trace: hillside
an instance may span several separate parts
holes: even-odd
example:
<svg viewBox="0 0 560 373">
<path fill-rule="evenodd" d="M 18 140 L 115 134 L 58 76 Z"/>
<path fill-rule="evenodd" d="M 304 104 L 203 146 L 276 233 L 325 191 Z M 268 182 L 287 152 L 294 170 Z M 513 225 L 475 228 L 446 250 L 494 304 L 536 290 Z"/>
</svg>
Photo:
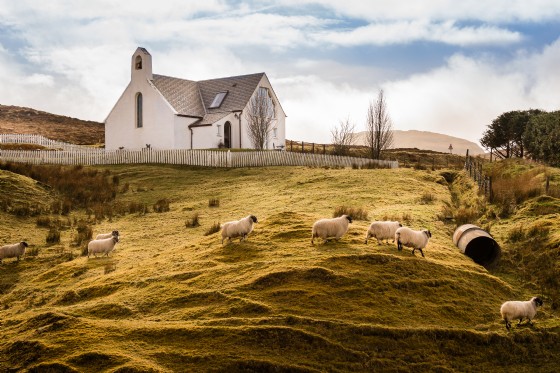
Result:
<svg viewBox="0 0 560 373">
<path fill-rule="evenodd" d="M 415 148 L 425 150 L 429 150 L 444 153 L 449 153 L 449 146 L 452 145 L 453 149 L 452 153 L 463 156 L 465 155 L 468 148 L 471 155 L 483 154 L 484 150 L 480 146 L 473 142 L 464 139 L 438 133 L 426 131 L 409 130 L 405 131 L 399 130 L 393 130 L 394 141 L 393 148 L 398 149 L 411 149 Z M 356 134 L 356 145 L 366 145 L 366 132 L 360 132 Z"/>
<path fill-rule="evenodd" d="M 455 225 L 439 215 L 458 197 L 450 192 L 449 182 L 456 179 L 460 187 L 476 196 L 472 182 L 453 171 L 324 169 L 320 168 L 282 168 L 206 169 L 175 166 L 111 165 L 109 177 L 120 185 L 116 200 L 84 211 L 75 209 L 69 216 L 49 216 L 61 220 L 61 244 L 45 245 L 48 228 L 36 224 L 39 219 L 0 212 L 0 225 L 10 228 L 1 232 L 1 243 L 27 240 L 36 254 L 18 263 L 8 258 L 0 267 L 0 327 L 4 336 L 0 341 L 0 370 L 13 370 L 81 372 L 257 371 L 261 372 L 432 371 L 554 371 L 560 365 L 560 322 L 546 299 L 533 327 L 521 326 L 508 333 L 499 317 L 499 305 L 507 299 L 528 299 L 536 292 L 511 270 L 506 273 L 488 271 L 460 253 L 451 240 Z M 393 244 L 363 243 L 370 219 L 396 219 L 414 228 L 429 228 L 433 235 L 423 257 L 411 255 L 410 250 L 397 251 Z M 338 205 L 364 209 L 368 220 L 355 220 L 346 236 L 338 242 L 310 245 L 311 224 L 317 219 L 331 216 Z M 81 256 L 82 246 L 71 245 L 77 234 L 76 219 L 88 219 L 94 234 L 119 229 L 122 239 L 110 257 L 89 258 Z M 204 235 L 213 224 L 243 217 L 255 213 L 259 221 L 247 241 L 221 245 L 219 233 Z M 32 187 L 29 178 L 8 174 L 11 187 L 0 186 L 1 194 Z M 36 201 L 60 198 L 53 189 L 43 188 Z M 148 213 L 125 213 L 121 206 L 146 205 Z M 170 211 L 154 213 L 152 207 L 166 197 Z M 200 226 L 190 228 L 188 224 L 197 214 Z M 508 230 L 507 219 L 501 220 L 499 229 Z"/>
<path fill-rule="evenodd" d="M 44 136 L 50 139 L 82 145 L 97 144 L 104 143 L 104 124 L 97 122 L 80 120 L 80 119 L 57 115 L 29 108 L 13 106 L 0 105 L 0 133 L 15 134 L 35 134 Z"/>
</svg>

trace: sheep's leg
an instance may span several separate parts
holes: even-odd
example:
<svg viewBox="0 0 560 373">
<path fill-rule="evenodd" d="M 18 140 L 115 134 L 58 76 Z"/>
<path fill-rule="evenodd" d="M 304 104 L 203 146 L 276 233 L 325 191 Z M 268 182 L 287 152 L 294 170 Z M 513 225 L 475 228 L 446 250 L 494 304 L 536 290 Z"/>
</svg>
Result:
<svg viewBox="0 0 560 373">
<path fill-rule="evenodd" d="M 520 318 L 518 323 L 517 326 L 521 325 L 523 318 Z"/>
<path fill-rule="evenodd" d="M 370 237 L 369 232 L 368 232 L 365 239 L 365 244 L 367 245 L 369 237 Z"/>
<path fill-rule="evenodd" d="M 423 250 L 421 249 L 418 250 L 421 252 L 422 257 L 425 257 L 423 253 Z"/>
<path fill-rule="evenodd" d="M 505 318 L 506 329 L 509 331 L 511 327 L 511 323 L 506 319 Z"/>
<path fill-rule="evenodd" d="M 398 251 L 402 251 L 402 246 L 403 248 L 402 242 L 401 244 L 400 240 L 397 240 L 397 245 Z"/>
</svg>

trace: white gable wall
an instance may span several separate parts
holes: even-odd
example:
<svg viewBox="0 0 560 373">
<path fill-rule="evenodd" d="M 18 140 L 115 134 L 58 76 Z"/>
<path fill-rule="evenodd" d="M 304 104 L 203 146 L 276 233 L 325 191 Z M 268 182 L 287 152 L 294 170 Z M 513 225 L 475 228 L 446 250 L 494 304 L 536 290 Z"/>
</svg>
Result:
<svg viewBox="0 0 560 373">
<path fill-rule="evenodd" d="M 274 131 L 271 131 L 265 149 L 272 149 L 281 145 L 285 145 L 285 118 L 286 116 L 272 87 L 268 79 L 265 74 L 259 83 L 254 93 L 255 94 L 260 86 L 267 88 L 270 92 L 275 104 L 276 114 L 276 119 L 273 123 L 273 128 L 277 128 L 276 135 L 274 138 Z M 254 148 L 249 136 L 247 119 L 245 117 L 245 113 L 247 110 L 247 106 L 245 106 L 242 116 L 242 141 L 241 148 Z M 237 144 L 235 147 L 239 147 L 238 145 L 238 141 L 233 144 Z M 234 121 L 238 122 L 238 118 Z"/>
</svg>

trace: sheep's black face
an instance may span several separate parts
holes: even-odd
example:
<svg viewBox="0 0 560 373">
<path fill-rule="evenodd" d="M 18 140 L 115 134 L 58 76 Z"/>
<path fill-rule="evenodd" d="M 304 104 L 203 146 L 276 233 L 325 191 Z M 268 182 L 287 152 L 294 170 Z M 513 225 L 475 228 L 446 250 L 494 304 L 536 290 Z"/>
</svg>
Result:
<svg viewBox="0 0 560 373">
<path fill-rule="evenodd" d="M 538 297 L 537 296 L 534 300 L 534 301 L 537 306 L 541 306 L 543 305 L 543 301 Z"/>
<path fill-rule="evenodd" d="M 113 232 L 112 230 L 112 236 L 118 236 L 119 234 L 118 230 L 114 230 Z"/>
<path fill-rule="evenodd" d="M 250 216 L 253 222 L 256 223 L 258 222 L 257 217 L 253 215 Z"/>
<path fill-rule="evenodd" d="M 399 222 L 399 227 L 400 227 L 404 226 L 400 223 Z"/>
<path fill-rule="evenodd" d="M 22 243 L 24 247 L 28 247 L 28 246 L 27 242 L 23 241 L 20 243 Z"/>
<path fill-rule="evenodd" d="M 429 230 L 425 230 L 424 233 L 428 236 L 426 237 L 431 238 L 432 236 L 430 231 Z"/>
<path fill-rule="evenodd" d="M 350 224 L 351 222 L 352 224 L 353 220 L 351 216 L 346 216 L 346 217 Z"/>
</svg>

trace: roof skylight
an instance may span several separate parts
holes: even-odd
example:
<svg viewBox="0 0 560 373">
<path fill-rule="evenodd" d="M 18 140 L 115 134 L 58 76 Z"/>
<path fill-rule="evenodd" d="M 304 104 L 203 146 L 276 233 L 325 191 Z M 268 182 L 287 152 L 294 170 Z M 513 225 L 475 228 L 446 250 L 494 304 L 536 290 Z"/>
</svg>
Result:
<svg viewBox="0 0 560 373">
<path fill-rule="evenodd" d="M 223 91 L 225 92 L 221 92 L 217 93 L 210 106 L 208 107 L 211 108 L 216 108 L 220 107 L 222 103 L 228 92 L 229 91 Z"/>
</svg>

